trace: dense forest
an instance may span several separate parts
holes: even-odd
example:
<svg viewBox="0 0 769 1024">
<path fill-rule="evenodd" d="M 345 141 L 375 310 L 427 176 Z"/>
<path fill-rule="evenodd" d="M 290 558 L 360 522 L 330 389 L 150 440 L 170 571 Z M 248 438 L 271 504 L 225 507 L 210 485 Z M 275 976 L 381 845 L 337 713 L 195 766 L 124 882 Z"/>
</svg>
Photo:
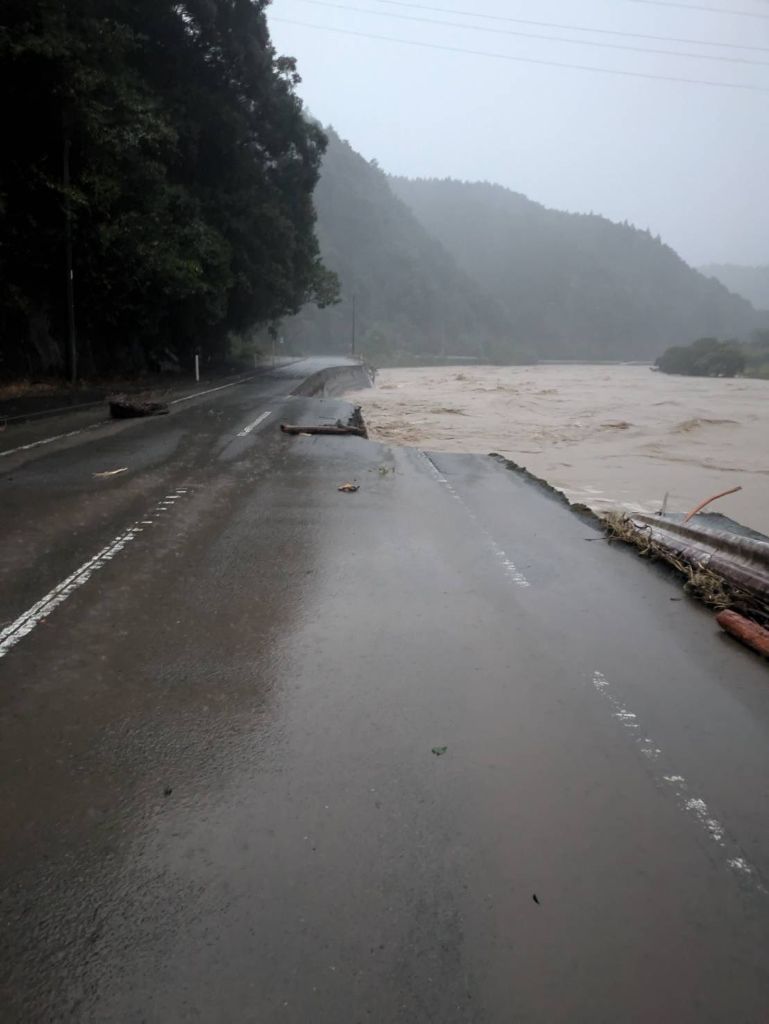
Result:
<svg viewBox="0 0 769 1024">
<path fill-rule="evenodd" d="M 508 311 L 512 334 L 545 358 L 654 358 L 671 343 L 689 341 L 703 335 L 747 336 L 760 322 L 751 304 L 689 267 L 674 251 L 647 232 L 594 215 L 579 215 L 550 210 L 508 189 L 486 183 L 468 184 L 450 180 L 407 180 L 393 177 L 390 182 L 395 193 L 409 205 L 426 229 L 443 243 L 459 264 Z"/>
<path fill-rule="evenodd" d="M 489 297 L 393 193 L 384 172 L 374 163 L 368 162 L 329 128 L 327 132 L 329 142 L 315 196 L 318 219 L 318 234 L 325 264 L 339 275 L 342 285 L 342 302 L 324 310 L 308 308 L 281 328 L 289 347 L 296 351 L 348 352 L 352 346 L 354 300 L 357 350 L 378 362 L 420 360 L 441 357 L 464 356 L 490 361 L 512 361 L 526 355 L 512 335 L 508 314 L 498 301 Z"/>
<path fill-rule="evenodd" d="M 133 370 L 157 364 L 165 355 L 183 359 L 198 345 L 209 358 L 224 354 L 232 335 L 298 311 L 307 301 L 332 302 L 338 282 L 320 263 L 312 198 L 325 145 L 324 133 L 305 117 L 295 90 L 299 79 L 292 59 L 278 56 L 270 43 L 265 14 L 266 0 L 3 0 L 0 22 L 0 83 L 4 112 L 3 159 L 0 168 L 0 374 Z"/>
<path fill-rule="evenodd" d="M 732 291 L 742 296 L 752 303 L 757 310 L 769 310 L 769 266 L 745 266 L 730 264 L 711 264 L 697 268 L 706 276 L 715 278 Z"/>
</svg>

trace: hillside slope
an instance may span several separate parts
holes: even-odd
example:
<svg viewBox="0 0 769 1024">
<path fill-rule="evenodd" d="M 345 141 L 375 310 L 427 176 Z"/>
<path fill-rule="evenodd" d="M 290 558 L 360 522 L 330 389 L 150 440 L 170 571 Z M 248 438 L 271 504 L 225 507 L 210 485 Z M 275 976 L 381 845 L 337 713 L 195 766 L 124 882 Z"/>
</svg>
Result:
<svg viewBox="0 0 769 1024">
<path fill-rule="evenodd" d="M 507 361 L 517 356 L 508 313 L 481 289 L 390 189 L 386 175 L 373 163 L 367 162 L 332 130 L 328 128 L 329 143 L 315 197 L 318 236 L 325 265 L 336 272 L 341 280 L 342 303 L 322 311 L 309 306 L 298 316 L 286 321 L 282 329 L 289 345 L 305 351 L 332 352 L 349 351 L 351 345 L 353 296 L 356 303 L 358 349 L 377 359 L 409 359 L 422 356 L 456 355 Z"/>
<path fill-rule="evenodd" d="M 671 343 L 688 342 L 702 335 L 745 336 L 757 325 L 757 313 L 747 301 L 692 269 L 669 247 L 647 232 L 594 215 L 570 214 L 548 209 L 503 187 L 485 183 L 467 184 L 452 180 L 413 180 L 390 178 L 391 188 L 413 211 L 427 231 L 434 235 L 474 279 L 508 311 L 514 335 L 545 358 L 654 358 Z"/>
<path fill-rule="evenodd" d="M 703 275 L 715 278 L 732 291 L 748 300 L 759 310 L 769 310 L 769 266 L 746 266 L 730 264 L 711 264 L 698 268 Z"/>
</svg>

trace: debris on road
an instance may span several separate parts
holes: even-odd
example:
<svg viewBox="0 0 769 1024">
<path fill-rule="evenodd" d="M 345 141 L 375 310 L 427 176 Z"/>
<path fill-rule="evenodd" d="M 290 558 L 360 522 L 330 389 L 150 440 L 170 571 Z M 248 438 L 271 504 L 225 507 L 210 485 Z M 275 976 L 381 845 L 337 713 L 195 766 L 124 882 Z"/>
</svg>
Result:
<svg viewBox="0 0 769 1024">
<path fill-rule="evenodd" d="M 436 746 L 432 748 L 432 753 L 437 756 L 443 756 L 447 751 L 447 746 Z"/>
<path fill-rule="evenodd" d="M 281 424 L 280 428 L 282 432 L 293 435 L 329 435 L 333 436 L 342 435 L 350 435 L 362 437 L 366 436 L 365 430 L 361 427 L 345 425 L 339 422 L 333 425 L 302 426 L 286 424 Z"/>
<path fill-rule="evenodd" d="M 716 616 L 716 620 L 722 629 L 765 657 L 769 657 L 769 631 L 758 624 L 731 610 L 724 610 Z"/>
<path fill-rule="evenodd" d="M 132 399 L 122 395 L 118 395 L 109 400 L 110 417 L 114 419 L 126 419 L 169 414 L 169 409 L 167 404 L 155 401 Z"/>
<path fill-rule="evenodd" d="M 765 626 L 769 626 L 769 543 L 723 530 L 715 530 L 640 513 L 630 515 L 610 513 L 603 519 L 608 536 L 636 547 L 642 556 L 666 562 L 684 578 L 686 592 L 695 596 L 718 611 L 735 610 Z"/>
<path fill-rule="evenodd" d="M 93 473 L 93 478 L 107 478 L 115 476 L 123 473 L 127 471 L 127 467 L 122 467 L 117 469 L 98 472 Z"/>
<path fill-rule="evenodd" d="M 359 491 L 360 487 L 358 484 L 350 483 L 346 483 L 338 486 L 338 491 L 345 493 L 355 493 Z"/>
</svg>

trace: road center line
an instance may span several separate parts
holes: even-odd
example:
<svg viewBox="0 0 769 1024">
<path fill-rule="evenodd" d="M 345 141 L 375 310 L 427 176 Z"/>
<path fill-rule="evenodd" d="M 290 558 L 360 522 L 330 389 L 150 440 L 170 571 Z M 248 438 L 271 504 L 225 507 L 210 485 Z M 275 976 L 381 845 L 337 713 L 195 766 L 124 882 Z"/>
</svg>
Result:
<svg viewBox="0 0 769 1024">
<path fill-rule="evenodd" d="M 263 422 L 271 415 L 271 411 L 267 411 L 263 413 L 254 421 L 237 434 L 238 437 L 246 437 L 258 426 Z"/>
<path fill-rule="evenodd" d="M 172 400 L 167 404 L 174 405 L 229 388 L 246 382 L 253 379 L 253 377 L 248 377 L 230 383 L 212 388 Z"/>
</svg>

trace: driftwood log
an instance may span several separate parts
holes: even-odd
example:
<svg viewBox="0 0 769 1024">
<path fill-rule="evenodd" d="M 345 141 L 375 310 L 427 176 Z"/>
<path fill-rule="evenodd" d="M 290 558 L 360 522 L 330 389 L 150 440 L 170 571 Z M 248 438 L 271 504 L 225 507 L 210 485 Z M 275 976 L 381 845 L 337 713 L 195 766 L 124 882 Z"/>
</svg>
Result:
<svg viewBox="0 0 769 1024">
<path fill-rule="evenodd" d="M 303 426 L 297 425 L 281 424 L 281 431 L 288 434 L 295 435 L 307 434 L 316 435 L 350 435 L 362 437 L 366 436 L 365 429 L 355 426 L 333 425 Z"/>
<path fill-rule="evenodd" d="M 716 619 L 721 628 L 765 657 L 769 657 L 769 630 L 731 610 L 725 610 L 717 615 Z"/>
<path fill-rule="evenodd" d="M 114 419 L 126 419 L 169 414 L 168 404 L 154 401 L 133 400 L 124 396 L 117 396 L 109 400 L 110 417 Z"/>
</svg>

